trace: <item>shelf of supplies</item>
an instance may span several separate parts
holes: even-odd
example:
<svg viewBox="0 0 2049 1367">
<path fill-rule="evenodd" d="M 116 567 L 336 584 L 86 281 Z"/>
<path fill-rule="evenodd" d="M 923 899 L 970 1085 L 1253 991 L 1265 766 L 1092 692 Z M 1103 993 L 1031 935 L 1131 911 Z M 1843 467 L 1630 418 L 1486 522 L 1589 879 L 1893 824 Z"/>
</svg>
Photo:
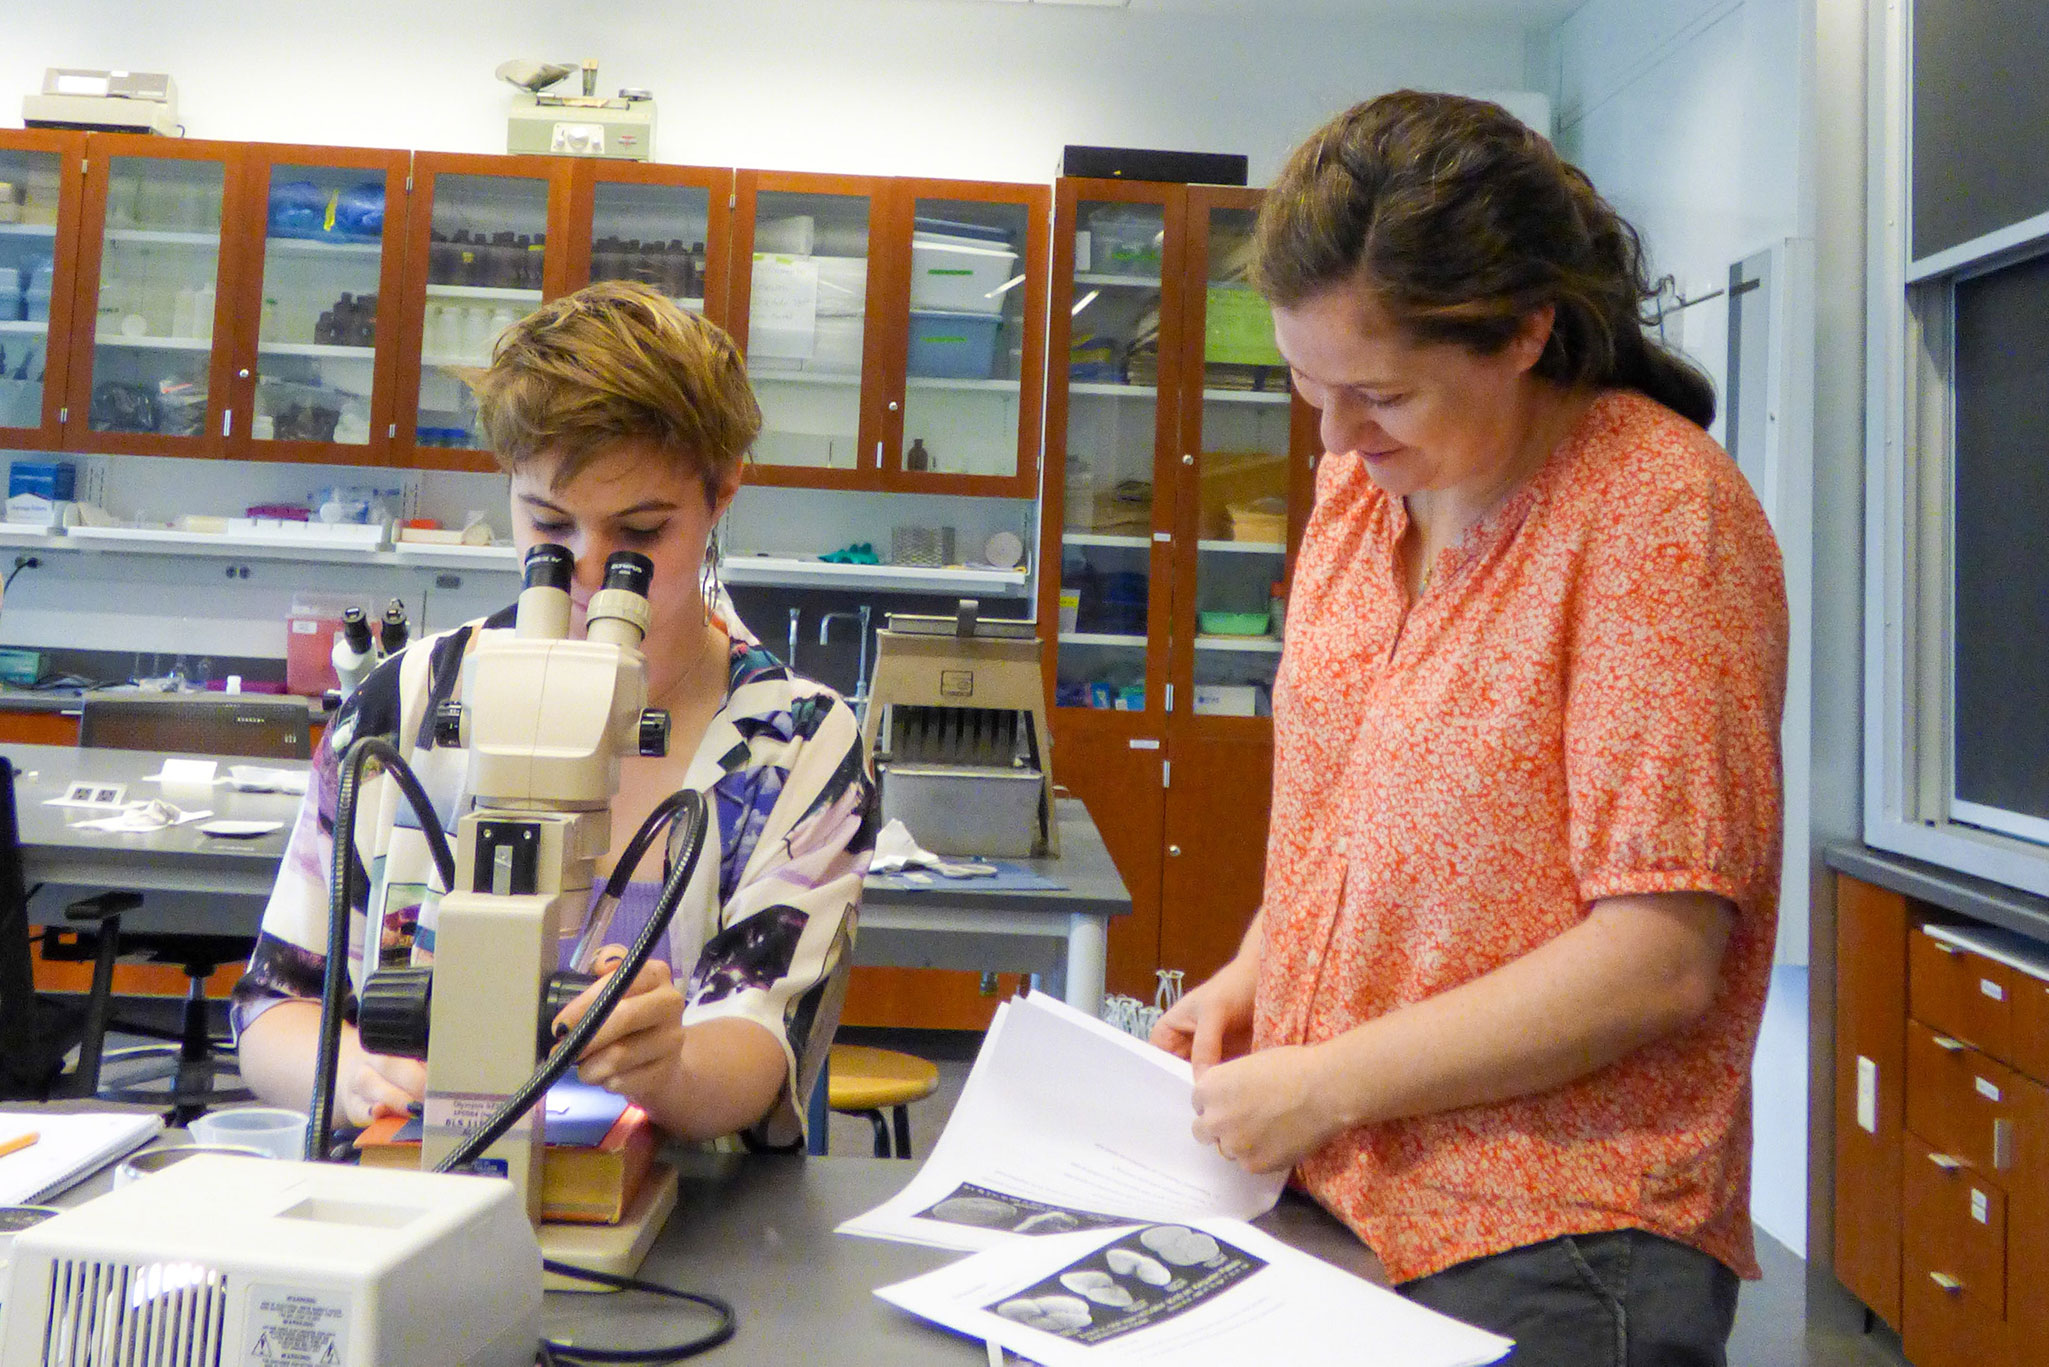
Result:
<svg viewBox="0 0 2049 1367">
<path fill-rule="evenodd" d="M 280 254 L 326 256 L 349 256 L 375 258 L 382 255 L 381 241 L 336 241 L 272 236 L 266 239 L 266 249 Z"/>
<path fill-rule="evenodd" d="M 702 315 L 705 309 L 705 299 L 701 297 L 674 297 L 674 302 L 686 311 Z"/>
<path fill-rule="evenodd" d="M 145 245 L 173 245 L 218 247 L 220 239 L 217 233 L 180 230 L 139 229 L 108 229 L 105 234 L 106 241 L 110 243 Z"/>
<path fill-rule="evenodd" d="M 1062 646 L 1097 646 L 1134 649 L 1145 649 L 1148 639 L 1143 635 L 1084 632 L 1061 632 L 1057 639 Z"/>
<path fill-rule="evenodd" d="M 307 357 L 330 359 L 369 360 L 375 357 L 375 347 L 304 343 L 260 343 L 259 355 Z"/>
<path fill-rule="evenodd" d="M 521 302 L 537 305 L 542 301 L 543 295 L 541 289 L 467 286 L 429 283 L 426 288 L 427 295 L 443 299 L 510 302 Z"/>
<path fill-rule="evenodd" d="M 1122 274 L 1077 272 L 1073 278 L 1075 284 L 1099 287 L 1124 287 L 1157 290 L 1161 288 L 1160 276 L 1143 276 Z"/>
<path fill-rule="evenodd" d="M 1152 538 L 1142 535 L 1120 535 L 1073 531 L 1062 531 L 1063 546 L 1114 548 L 1146 550 L 1150 548 Z"/>
<path fill-rule="evenodd" d="M 813 559 L 759 555 L 734 555 L 722 560 L 718 571 L 728 584 L 747 586 L 814 587 L 933 594 L 978 593 L 1004 597 L 1021 597 L 1028 591 L 1026 570 L 960 566 L 938 567 L 833 564 Z"/>
<path fill-rule="evenodd" d="M 1270 555 L 1286 555 L 1286 543 L 1213 539 L 1203 539 L 1198 542 L 1198 549 L 1203 552 Z"/>
<path fill-rule="evenodd" d="M 1292 398 L 1292 392 L 1286 389 L 1275 391 L 1257 391 L 1204 389 L 1202 400 L 1206 403 L 1238 403 L 1283 406 L 1289 404 Z"/>
<path fill-rule="evenodd" d="M 489 356 L 474 357 L 462 356 L 443 356 L 424 353 L 421 358 L 421 366 L 428 368 L 469 368 L 480 369 L 488 367 L 490 360 Z"/>
<path fill-rule="evenodd" d="M 0 225 L 0 237 L 16 237 L 55 238 L 55 225 L 35 224 L 5 223 Z"/>
<path fill-rule="evenodd" d="M 63 536 L 64 528 L 39 525 L 0 522 L 0 541 L 9 544 L 37 544 L 54 542 Z"/>
<path fill-rule="evenodd" d="M 510 545 L 472 545 L 452 543 L 411 542 L 400 540 L 393 547 L 393 554 L 404 563 L 441 568 L 460 568 L 519 572 L 521 563 L 517 548 Z"/>
<path fill-rule="evenodd" d="M 95 345 L 100 347 L 157 350 L 200 351 L 211 351 L 214 343 L 209 339 L 181 337 L 131 336 L 119 334 L 95 336 Z"/>
<path fill-rule="evenodd" d="M 1207 651 L 1280 654 L 1283 644 L 1278 638 L 1207 635 L 1197 635 L 1194 640 L 1195 649 Z"/>
<path fill-rule="evenodd" d="M 906 388 L 913 391 L 942 391 L 985 392 L 1017 395 L 1021 387 L 1018 380 L 980 379 L 966 379 L 910 376 L 906 380 Z"/>
<path fill-rule="evenodd" d="M 858 387 L 862 381 L 859 372 L 816 372 L 754 368 L 750 367 L 748 378 L 753 384 L 772 383 L 799 385 L 844 387 Z"/>
<path fill-rule="evenodd" d="M 1068 389 L 1069 395 L 1087 395 L 1126 398 L 1157 398 L 1157 388 L 1152 386 L 1089 382 L 1070 382 Z"/>
<path fill-rule="evenodd" d="M 191 531 L 166 528 L 109 526 L 80 526 L 69 529 L 72 540 L 82 542 L 103 542 L 158 546 L 230 548 L 228 553 L 275 549 L 288 551 L 343 551 L 359 556 L 377 550 L 385 529 L 377 528 L 377 541 L 367 536 L 361 524 L 339 528 L 325 536 L 318 529 L 266 532 L 226 532 Z M 299 529 L 309 524 L 290 524 Z"/>
<path fill-rule="evenodd" d="M 46 335 L 48 331 L 48 323 L 44 321 L 5 320 L 0 322 L 0 335 Z"/>
</svg>

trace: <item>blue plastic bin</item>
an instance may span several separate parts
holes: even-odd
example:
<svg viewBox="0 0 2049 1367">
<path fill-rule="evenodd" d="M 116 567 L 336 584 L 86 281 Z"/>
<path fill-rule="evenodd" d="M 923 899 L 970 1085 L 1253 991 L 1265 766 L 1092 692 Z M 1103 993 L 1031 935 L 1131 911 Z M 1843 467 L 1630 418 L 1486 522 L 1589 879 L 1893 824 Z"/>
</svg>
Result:
<svg viewBox="0 0 2049 1367">
<path fill-rule="evenodd" d="M 910 316 L 907 374 L 918 377 L 958 379 L 990 379 L 994 368 L 995 346 L 1002 319 L 998 316 L 952 312 L 913 311 Z"/>
</svg>

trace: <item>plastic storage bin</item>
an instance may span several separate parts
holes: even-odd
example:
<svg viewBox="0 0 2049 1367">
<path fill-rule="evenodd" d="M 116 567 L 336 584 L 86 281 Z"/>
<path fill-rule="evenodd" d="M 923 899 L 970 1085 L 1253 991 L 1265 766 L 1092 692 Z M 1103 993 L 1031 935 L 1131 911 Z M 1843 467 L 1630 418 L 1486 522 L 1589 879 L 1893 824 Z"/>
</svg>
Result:
<svg viewBox="0 0 2049 1367">
<path fill-rule="evenodd" d="M 913 236 L 910 304 L 913 310 L 995 315 L 1002 313 L 1005 297 L 1000 288 L 1016 274 L 1017 253 L 999 244 L 972 238 L 921 232 Z"/>
<path fill-rule="evenodd" d="M 907 373 L 918 377 L 960 379 L 988 379 L 993 371 L 996 340 L 1002 318 L 961 312 L 911 312 Z"/>
</svg>

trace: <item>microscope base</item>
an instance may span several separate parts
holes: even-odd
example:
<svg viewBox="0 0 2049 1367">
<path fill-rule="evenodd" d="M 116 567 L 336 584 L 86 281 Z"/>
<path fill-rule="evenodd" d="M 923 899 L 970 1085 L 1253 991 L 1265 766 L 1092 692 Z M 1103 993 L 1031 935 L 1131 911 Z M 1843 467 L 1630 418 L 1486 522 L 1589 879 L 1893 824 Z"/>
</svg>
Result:
<svg viewBox="0 0 2049 1367">
<path fill-rule="evenodd" d="M 535 1230 L 543 1256 L 550 1260 L 622 1276 L 634 1276 L 677 1201 L 679 1184 L 677 1170 L 665 1163 L 657 1163 L 642 1183 L 631 1207 L 617 1224 L 544 1223 Z M 615 1288 L 547 1273 L 544 1277 L 543 1290 L 588 1293 L 609 1291 Z"/>
</svg>

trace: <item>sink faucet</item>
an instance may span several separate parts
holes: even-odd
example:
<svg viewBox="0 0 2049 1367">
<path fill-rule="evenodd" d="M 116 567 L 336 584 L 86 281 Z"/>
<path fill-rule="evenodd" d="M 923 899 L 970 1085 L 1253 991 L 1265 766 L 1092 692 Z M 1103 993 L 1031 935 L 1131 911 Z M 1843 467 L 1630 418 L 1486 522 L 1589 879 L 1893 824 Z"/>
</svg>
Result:
<svg viewBox="0 0 2049 1367">
<path fill-rule="evenodd" d="M 855 691 L 848 700 L 855 710 L 857 717 L 863 717 L 867 700 L 871 606 L 863 603 L 857 611 L 838 611 L 824 613 L 820 619 L 818 640 L 820 645 L 829 644 L 831 624 L 836 620 L 857 621 L 859 626 L 859 653 Z"/>
<path fill-rule="evenodd" d="M 788 610 L 788 631 L 786 652 L 784 663 L 787 669 L 794 673 L 797 668 L 797 658 L 800 630 L 801 608 L 793 607 Z"/>
</svg>

